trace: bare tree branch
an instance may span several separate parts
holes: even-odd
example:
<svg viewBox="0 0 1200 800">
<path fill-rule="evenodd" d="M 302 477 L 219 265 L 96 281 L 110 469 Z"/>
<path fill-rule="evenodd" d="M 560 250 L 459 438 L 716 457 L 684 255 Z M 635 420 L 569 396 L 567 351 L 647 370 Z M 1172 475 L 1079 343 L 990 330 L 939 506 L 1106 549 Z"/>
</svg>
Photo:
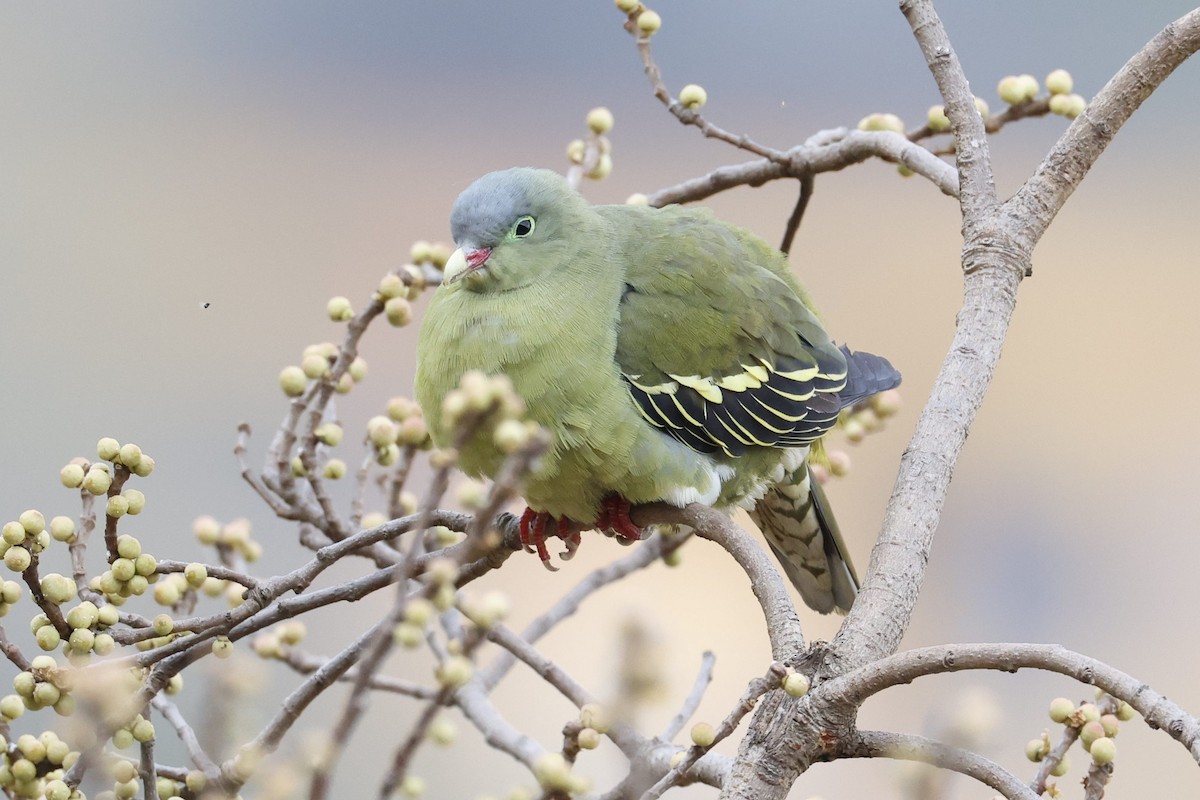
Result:
<svg viewBox="0 0 1200 800">
<path fill-rule="evenodd" d="M 858 741 L 841 753 L 840 757 L 877 757 L 918 761 L 967 775 L 985 784 L 1010 800 L 1036 800 L 1040 796 L 1032 791 L 1015 776 L 996 763 L 980 755 L 965 749 L 951 746 L 916 735 L 881 731 L 860 731 Z"/>
</svg>

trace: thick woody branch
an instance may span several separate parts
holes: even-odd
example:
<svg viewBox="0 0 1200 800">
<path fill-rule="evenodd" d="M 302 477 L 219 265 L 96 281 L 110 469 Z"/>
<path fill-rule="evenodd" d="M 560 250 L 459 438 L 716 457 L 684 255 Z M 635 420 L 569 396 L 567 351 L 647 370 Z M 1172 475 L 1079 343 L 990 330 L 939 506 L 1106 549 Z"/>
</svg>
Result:
<svg viewBox="0 0 1200 800">
<path fill-rule="evenodd" d="M 1200 762 L 1200 720 L 1137 679 L 1100 661 L 1056 645 L 1017 643 L 986 643 L 937 646 L 907 651 L 875 662 L 827 682 L 822 687 L 823 692 L 855 705 L 888 687 L 909 683 L 920 676 L 973 669 L 990 669 L 1011 672 L 1026 668 L 1042 669 L 1071 677 L 1085 684 L 1097 686 L 1112 696 L 1130 704 L 1152 728 L 1161 728 L 1187 748 L 1194 759 Z"/>
<path fill-rule="evenodd" d="M 1121 127 L 1150 95 L 1175 69 L 1200 48 L 1200 7 L 1165 27 L 1121 68 L 1066 130 L 1035 172 L 1005 205 L 1005 214 L 1019 224 L 1015 226 L 1018 238 L 1024 248 L 1032 250 L 1052 220 Z"/>
<path fill-rule="evenodd" d="M 978 111 L 968 81 L 948 36 L 931 0 L 901 0 L 900 7 L 910 25 L 944 100 L 946 114 L 951 123 L 961 190 L 960 199 L 966 238 L 971 238 L 972 226 L 982 223 L 984 217 L 990 215 L 998 204 L 987 138 L 983 120 Z"/>
<path fill-rule="evenodd" d="M 1010 800 L 1037 800 L 1038 796 L 1015 776 L 993 761 L 966 749 L 951 746 L 916 735 L 878 731 L 860 731 L 856 742 L 850 745 L 840 756 L 845 757 L 887 758 L 917 761 L 964 774 L 980 781 Z"/>
</svg>

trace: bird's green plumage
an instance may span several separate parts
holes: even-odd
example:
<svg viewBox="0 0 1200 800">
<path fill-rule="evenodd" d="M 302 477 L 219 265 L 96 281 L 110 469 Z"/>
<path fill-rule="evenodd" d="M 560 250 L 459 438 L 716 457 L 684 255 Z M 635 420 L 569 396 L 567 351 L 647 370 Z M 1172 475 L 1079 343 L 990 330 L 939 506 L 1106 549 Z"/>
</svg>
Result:
<svg viewBox="0 0 1200 800">
<path fill-rule="evenodd" d="M 553 445 L 523 489 L 530 508 L 587 523 L 596 519 L 601 498 L 614 491 L 633 503 L 664 500 L 678 504 L 697 501 L 723 506 L 756 500 L 772 484 L 801 469 L 808 444 L 833 424 L 847 379 L 847 355 L 832 343 L 780 253 L 749 233 L 716 220 L 707 210 L 587 205 L 556 173 L 519 169 L 486 175 L 462 193 L 451 215 L 453 233 L 460 248 L 487 259 L 435 292 L 420 333 L 416 389 L 436 443 L 447 444 L 450 435 L 441 418 L 441 401 L 467 370 L 507 374 L 535 420 L 553 433 Z M 469 474 L 493 475 L 502 459 L 488 441 L 471 441 L 460 452 L 460 464 Z M 811 508 L 798 500 L 790 512 L 810 528 L 818 524 Z M 516 233 L 515 220 L 528 216 L 537 222 Z M 823 564 L 823 551 L 808 541 Z"/>
</svg>

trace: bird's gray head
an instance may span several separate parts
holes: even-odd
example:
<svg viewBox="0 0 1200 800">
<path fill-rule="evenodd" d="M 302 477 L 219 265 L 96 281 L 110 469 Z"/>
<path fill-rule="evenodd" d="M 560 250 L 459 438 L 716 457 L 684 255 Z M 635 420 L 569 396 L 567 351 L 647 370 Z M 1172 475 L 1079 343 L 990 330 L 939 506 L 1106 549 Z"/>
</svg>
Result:
<svg viewBox="0 0 1200 800">
<path fill-rule="evenodd" d="M 569 234 L 574 233 L 589 207 L 560 175 L 551 171 L 528 168 L 514 168 L 485 175 L 474 182 L 457 199 L 451 211 L 451 233 L 458 247 L 447 263 L 444 276 L 447 284 L 460 281 L 469 291 L 505 291 L 527 285 L 560 263 L 565 253 Z"/>
</svg>

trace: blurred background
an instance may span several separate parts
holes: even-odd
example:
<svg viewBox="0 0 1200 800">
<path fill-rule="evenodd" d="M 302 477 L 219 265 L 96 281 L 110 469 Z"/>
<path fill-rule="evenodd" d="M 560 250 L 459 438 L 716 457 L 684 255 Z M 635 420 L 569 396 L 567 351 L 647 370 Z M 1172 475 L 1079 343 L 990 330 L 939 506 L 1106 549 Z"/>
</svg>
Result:
<svg viewBox="0 0 1200 800">
<path fill-rule="evenodd" d="M 651 97 L 632 41 L 610 0 L 567 3 L 373 2 L 6 3 L 0 7 L 0 370 L 0 516 L 77 513 L 77 500 L 58 484 L 58 468 L 105 436 L 136 442 L 157 459 L 145 514 L 123 526 L 159 557 L 204 558 L 189 529 L 194 516 L 249 517 L 271 573 L 302 564 L 307 553 L 240 480 L 231 451 L 239 421 L 253 424 L 256 462 L 286 407 L 276 376 L 308 343 L 341 338 L 323 311 L 330 295 L 348 295 L 359 307 L 417 239 L 447 240 L 447 213 L 457 193 L 482 172 L 517 164 L 565 169 L 564 146 L 585 133 L 584 114 L 598 104 L 614 111 L 612 176 L 582 189 L 593 202 L 619 202 L 749 157 L 681 126 Z M 1039 245 L 994 384 L 960 459 L 907 645 L 1006 640 L 1057 642 L 1108 661 L 1199 713 L 1200 619 L 1195 615 L 1200 425 L 1193 406 L 1200 387 L 1197 113 L 1200 65 L 1189 62 L 1167 81 L 1118 136 Z M 821 177 L 791 257 L 837 339 L 888 356 L 904 373 L 905 410 L 853 454 L 854 471 L 829 489 L 854 557 L 864 570 L 900 456 L 953 331 L 960 293 L 958 205 L 919 178 L 902 179 L 891 164 L 871 163 Z M 660 1 L 655 53 L 672 92 L 693 81 L 709 90 L 708 119 L 779 148 L 877 111 L 896 112 L 915 128 L 938 95 L 896 4 Z M 630 636 L 645 641 L 636 662 L 658 685 L 638 719 L 657 732 L 687 693 L 704 649 L 717 651 L 716 677 L 697 718 L 716 723 L 770 660 L 765 631 L 744 577 L 714 545 L 692 542 L 676 570 L 657 565 L 598 595 L 540 646 L 600 698 L 614 696 Z M 1001 110 L 994 86 L 1003 75 L 1067 68 L 1087 98 L 1188 2 L 944 2 L 939 6 L 976 93 Z M 1051 697 L 1089 698 L 1090 691 L 1058 676 L 958 674 L 888 691 L 864 707 L 861 726 L 923 733 L 962 719 L 982 730 L 983 752 L 1031 778 L 1023 744 L 1046 728 Z M 414 764 L 433 798 L 472 798 L 531 783 L 526 773 L 461 723 L 457 745 L 424 750 Z M 1111 797 L 1200 795 L 1200 774 L 1182 746 L 1134 721 L 1123 727 Z M 594 568 L 627 553 L 602 537 L 589 537 L 578 558 L 551 576 L 531 558 L 515 557 L 479 587 L 509 591 L 518 629 Z M 411 393 L 415 326 L 398 330 L 379 323 L 362 344 L 371 374 L 339 407 L 350 434 L 393 395 Z M 397 697 L 377 697 L 337 776 L 337 797 L 371 790 L 419 707 Z M 799 781 L 792 798 L 902 797 L 915 774 L 888 761 L 819 764 Z M 519 666 L 495 696 L 502 712 L 547 747 L 556 748 L 571 707 Z M 1016 189 L 1067 124 L 1050 116 L 1010 126 L 991 141 L 1001 194 Z M 796 195 L 794 182 L 729 192 L 710 201 L 717 213 L 777 243 Z M 299 678 L 245 656 L 215 666 L 254 689 L 231 722 L 248 739 Z M 308 649 L 330 655 L 380 616 L 391 593 L 313 616 Z M 624 771 L 621 756 L 608 743 L 579 766 L 602 787 Z M 299 729 L 325 730 L 340 708 L 341 688 L 308 711 Z M 194 675 L 181 702 L 193 709 L 224 691 Z M 397 655 L 387 672 L 427 680 L 428 661 Z M 831 638 L 839 620 L 801 613 L 809 639 Z M 951 784 L 956 798 L 990 798 L 987 789 L 965 781 Z M 1062 784 L 1075 796 L 1083 755 Z M 6 621 L 14 632 L 26 626 L 22 605 Z M 39 731 L 37 715 L 26 715 L 15 729 Z M 330 581 L 358 574 L 357 563 L 333 572 Z M 179 751 L 164 744 L 159 757 L 179 763 Z M 714 796 L 695 787 L 679 797 Z"/>
</svg>

